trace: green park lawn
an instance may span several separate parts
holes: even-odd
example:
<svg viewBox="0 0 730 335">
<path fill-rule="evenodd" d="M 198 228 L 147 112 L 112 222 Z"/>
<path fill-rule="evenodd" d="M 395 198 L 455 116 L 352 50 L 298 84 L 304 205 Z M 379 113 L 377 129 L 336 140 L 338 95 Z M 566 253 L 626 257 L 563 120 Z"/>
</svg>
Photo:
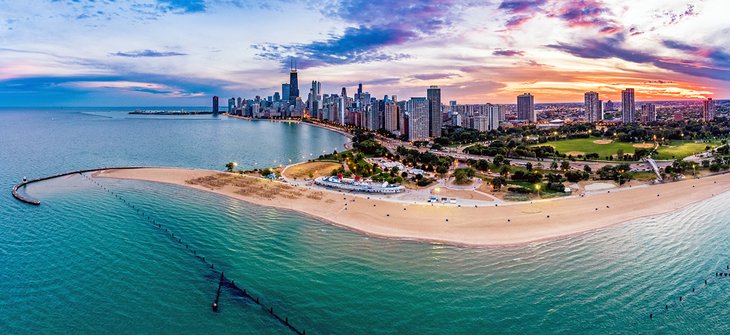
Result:
<svg viewBox="0 0 730 335">
<path fill-rule="evenodd" d="M 633 154 L 635 149 L 633 143 L 613 142 L 606 144 L 600 144 L 593 141 L 600 141 L 600 139 L 591 137 L 593 138 L 579 139 L 574 139 L 553 141 L 540 144 L 537 146 L 553 146 L 558 152 L 575 157 L 579 154 L 598 153 L 602 161 L 608 156 L 617 154 L 618 149 L 623 149 L 624 154 Z"/>
<path fill-rule="evenodd" d="M 601 160 L 605 160 L 607 156 L 614 155 L 617 153 L 618 149 L 622 149 L 625 154 L 633 154 L 635 151 L 634 143 L 618 142 L 612 142 L 607 144 L 603 144 L 595 138 L 589 138 L 585 139 L 574 139 L 554 141 L 538 144 L 538 146 L 552 146 L 561 153 L 568 155 L 572 154 L 575 158 L 579 154 L 598 153 Z M 717 142 L 709 143 L 696 143 L 693 141 L 672 141 L 670 145 L 660 146 L 657 153 L 654 158 L 661 160 L 681 159 L 688 156 L 705 151 L 705 147 L 709 145 L 713 148 L 719 144 Z"/>
<path fill-rule="evenodd" d="M 696 143 L 692 141 L 673 141 L 669 146 L 660 146 L 654 159 L 664 160 L 681 159 L 688 156 L 703 152 L 706 148 L 707 145 L 713 148 L 719 144 L 715 142 L 707 143 Z"/>
</svg>

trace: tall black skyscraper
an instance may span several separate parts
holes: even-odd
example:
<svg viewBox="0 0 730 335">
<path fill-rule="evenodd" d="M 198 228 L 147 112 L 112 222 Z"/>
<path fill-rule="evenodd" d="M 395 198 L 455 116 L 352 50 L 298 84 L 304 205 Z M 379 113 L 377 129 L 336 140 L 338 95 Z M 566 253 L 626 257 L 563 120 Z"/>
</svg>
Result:
<svg viewBox="0 0 730 335">
<path fill-rule="evenodd" d="M 443 117 L 441 111 L 441 91 L 439 87 L 431 85 L 427 91 L 427 95 L 429 115 L 429 136 L 433 138 L 441 137 L 442 133 L 442 119 Z"/>
<path fill-rule="evenodd" d="M 299 96 L 298 80 L 298 76 L 296 67 L 296 63 L 292 60 L 292 66 L 290 72 L 289 101 L 292 102 L 296 101 L 296 100 Z"/>
<path fill-rule="evenodd" d="M 219 111 L 219 97 L 217 96 L 213 96 L 213 101 L 212 99 L 213 105 L 212 109 L 213 113 L 218 113 Z"/>
</svg>

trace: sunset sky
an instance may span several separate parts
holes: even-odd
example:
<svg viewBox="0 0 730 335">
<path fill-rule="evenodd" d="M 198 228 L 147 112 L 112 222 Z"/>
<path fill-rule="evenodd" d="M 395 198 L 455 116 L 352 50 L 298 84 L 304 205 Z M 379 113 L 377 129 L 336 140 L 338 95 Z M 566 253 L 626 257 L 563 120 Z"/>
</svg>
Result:
<svg viewBox="0 0 730 335">
<path fill-rule="evenodd" d="M 424 95 L 429 84 L 442 86 L 442 101 L 456 100 L 460 103 L 514 103 L 518 93 L 533 92 L 536 102 L 578 102 L 585 91 L 599 91 L 602 100 L 620 100 L 620 89 L 634 87 L 638 100 L 718 99 L 730 98 L 730 3 L 726 0 L 683 1 L 665 0 L 568 0 L 498 1 L 446 0 L 426 1 L 352 0 L 262 1 L 224 0 L 95 0 L 0 0 L 0 106 L 210 105 L 210 96 L 233 97 L 270 96 L 288 79 L 289 56 L 298 59 L 300 90 L 305 99 L 311 80 L 321 80 L 324 93 L 336 93 L 345 85 L 352 92 L 359 81 L 374 97 L 396 94 L 401 98 Z"/>
</svg>

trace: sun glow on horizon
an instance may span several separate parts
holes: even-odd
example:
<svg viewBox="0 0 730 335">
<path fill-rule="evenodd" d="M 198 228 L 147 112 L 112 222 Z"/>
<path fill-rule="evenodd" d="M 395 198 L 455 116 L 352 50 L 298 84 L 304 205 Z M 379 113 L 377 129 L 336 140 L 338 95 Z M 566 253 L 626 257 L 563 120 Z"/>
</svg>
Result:
<svg viewBox="0 0 730 335">
<path fill-rule="evenodd" d="M 530 91 L 538 102 L 561 102 L 580 101 L 585 91 L 598 91 L 604 100 L 620 98 L 620 90 L 633 86 L 638 100 L 683 100 L 730 97 L 730 35 L 725 33 L 730 27 L 724 17 L 726 2 L 711 0 L 695 3 L 682 1 L 576 0 L 501 0 L 485 4 L 463 0 L 413 1 L 315 0 L 309 3 L 274 0 L 266 4 L 238 6 L 226 1 L 211 0 L 199 1 L 195 7 L 187 2 L 142 0 L 148 10 L 140 13 L 136 0 L 87 3 L 34 0 L 0 4 L 0 14 L 7 18 L 7 29 L 0 31 L 0 36 L 10 47 L 0 48 L 0 99 L 7 104 L 25 104 L 29 101 L 74 104 L 91 99 L 107 104 L 128 103 L 130 95 L 141 104 L 207 104 L 211 96 L 232 97 L 270 96 L 286 82 L 290 56 L 298 60 L 300 86 L 305 96 L 310 80 L 322 81 L 323 93 L 338 93 L 343 86 L 351 90 L 361 81 L 373 96 L 396 95 L 400 97 L 423 96 L 429 85 L 440 85 L 444 101 L 456 100 L 460 103 L 514 103 L 517 95 Z M 52 13 L 47 17 L 29 15 L 37 12 Z M 246 18 L 232 21 L 228 17 Z"/>
</svg>

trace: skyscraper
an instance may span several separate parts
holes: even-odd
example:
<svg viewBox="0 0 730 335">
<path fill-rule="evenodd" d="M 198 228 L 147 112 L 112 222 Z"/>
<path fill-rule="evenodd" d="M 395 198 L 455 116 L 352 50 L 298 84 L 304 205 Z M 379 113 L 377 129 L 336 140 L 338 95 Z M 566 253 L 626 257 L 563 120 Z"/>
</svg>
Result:
<svg viewBox="0 0 730 335">
<path fill-rule="evenodd" d="M 374 131 L 380 128 L 379 120 L 379 116 L 378 118 L 380 112 L 379 108 L 380 104 L 376 103 L 365 108 L 365 109 L 362 113 L 364 116 L 364 127 L 369 130 Z"/>
<path fill-rule="evenodd" d="M 234 112 L 236 107 L 236 102 L 235 98 L 231 98 L 227 100 L 229 101 L 228 102 L 227 111 L 229 114 Z"/>
<path fill-rule="evenodd" d="M 642 122 L 652 122 L 656 121 L 656 107 L 655 105 L 650 103 L 646 103 L 641 105 L 641 118 Z"/>
<path fill-rule="evenodd" d="M 525 120 L 531 123 L 536 123 L 536 115 L 534 105 L 534 96 L 529 93 L 524 93 L 524 94 L 517 96 L 517 118 L 520 120 Z"/>
<path fill-rule="evenodd" d="M 428 110 L 429 136 L 433 138 L 441 137 L 442 131 L 442 121 L 443 117 L 441 111 L 441 91 L 439 87 L 431 85 L 427 90 Z"/>
<path fill-rule="evenodd" d="M 357 110 L 364 111 L 365 111 L 367 107 L 363 95 L 362 87 L 362 83 L 359 83 L 358 86 L 357 93 L 354 98 L 357 105 Z"/>
<path fill-rule="evenodd" d="M 213 113 L 218 113 L 219 111 L 219 97 L 217 96 L 213 96 L 212 103 L 213 104 L 212 109 Z"/>
<path fill-rule="evenodd" d="M 710 121 L 714 119 L 715 117 L 715 107 L 712 98 L 708 98 L 708 99 L 703 101 L 703 117 L 704 121 Z"/>
<path fill-rule="evenodd" d="M 347 97 L 346 89 L 347 88 L 343 87 L 342 88 L 340 99 L 340 104 L 338 109 L 339 115 L 338 119 L 340 122 L 340 124 L 344 125 L 346 121 L 345 118 L 345 110 L 346 112 L 348 98 Z"/>
<path fill-rule="evenodd" d="M 600 114 L 601 104 L 600 106 L 599 93 L 591 91 L 584 94 L 584 100 L 586 117 L 588 122 L 593 122 L 597 121 L 601 119 Z"/>
<path fill-rule="evenodd" d="M 286 83 L 283 83 L 282 86 L 282 100 L 287 101 L 289 101 L 290 91 L 290 84 Z"/>
<path fill-rule="evenodd" d="M 506 119 L 506 115 L 508 110 L 508 106 L 506 105 L 499 105 L 498 110 L 499 108 L 498 121 L 505 121 Z"/>
<path fill-rule="evenodd" d="M 289 95 L 289 101 L 293 103 L 299 97 L 298 78 L 296 67 L 295 67 L 290 70 Z"/>
<path fill-rule="evenodd" d="M 486 109 L 486 114 L 488 118 L 489 122 L 489 130 L 495 130 L 499 128 L 500 118 L 500 106 L 491 104 L 487 104 Z"/>
<path fill-rule="evenodd" d="M 312 117 L 319 118 L 319 112 L 322 108 L 321 97 L 321 83 L 317 81 L 312 81 L 312 83 L 308 97 L 307 103 L 309 111 L 309 115 Z"/>
<path fill-rule="evenodd" d="M 636 108 L 635 107 L 635 94 L 633 88 L 628 88 L 622 91 L 622 119 L 624 123 L 632 123 L 636 122 L 635 115 Z"/>
<path fill-rule="evenodd" d="M 396 132 L 398 129 L 398 114 L 397 105 L 394 101 L 387 99 L 387 95 L 385 100 L 384 98 L 384 129 L 391 132 Z"/>
<path fill-rule="evenodd" d="M 429 106 L 430 104 L 426 97 L 412 97 L 407 104 L 408 116 L 407 127 L 408 141 L 419 141 L 426 140 L 429 136 Z"/>
<path fill-rule="evenodd" d="M 598 101 L 598 105 L 599 109 L 598 110 L 597 117 L 596 121 L 600 121 L 604 119 L 603 111 L 603 101 L 599 99 Z"/>
</svg>

